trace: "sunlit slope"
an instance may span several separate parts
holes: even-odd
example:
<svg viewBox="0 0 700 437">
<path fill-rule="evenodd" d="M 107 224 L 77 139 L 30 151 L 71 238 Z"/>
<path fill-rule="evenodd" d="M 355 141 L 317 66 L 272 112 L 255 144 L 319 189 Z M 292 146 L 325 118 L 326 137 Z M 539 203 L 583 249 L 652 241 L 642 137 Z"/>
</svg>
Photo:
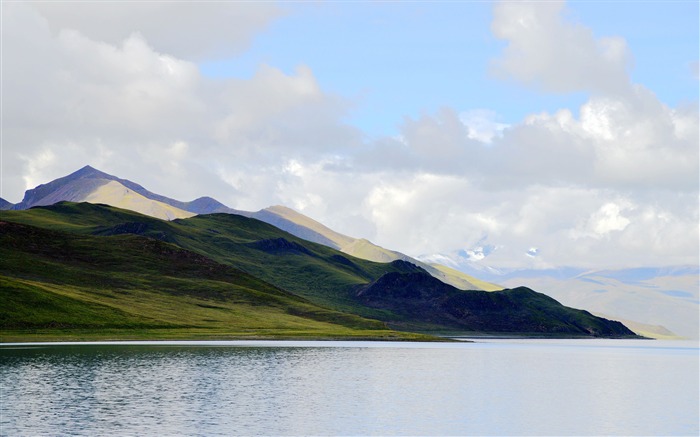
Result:
<svg viewBox="0 0 700 437">
<path fill-rule="evenodd" d="M 37 206 L 47 206 L 63 201 L 101 203 L 142 213 L 150 216 L 167 220 L 190 217 L 196 214 L 152 198 L 147 197 L 143 194 L 152 194 L 138 185 L 102 172 L 91 167 L 87 166 L 69 175 L 55 180 L 26 191 L 23 201 L 16 205 L 12 205 L 12 209 L 25 209 Z"/>
<path fill-rule="evenodd" d="M 504 287 L 484 281 L 462 272 L 440 264 L 431 263 L 430 266 L 435 269 L 446 275 L 444 281 L 458 288 L 463 289 L 469 285 L 467 284 L 472 284 L 484 291 L 495 291 L 502 290 Z M 461 282 L 462 286 L 457 285 L 452 281 L 460 283 Z"/>
<path fill-rule="evenodd" d="M 400 260 L 407 261 L 419 266 L 435 277 L 448 284 L 464 290 L 495 290 L 504 288 L 477 279 L 463 273 L 438 264 L 432 265 L 427 264 L 399 252 L 383 248 L 365 239 L 357 239 L 343 235 L 302 214 L 297 212 L 290 208 L 279 205 L 264 209 L 251 215 L 254 217 L 278 227 L 299 237 L 335 248 L 345 253 L 361 259 L 384 263 Z"/>
<path fill-rule="evenodd" d="M 130 209 L 160 218 L 169 219 L 187 217 L 197 214 L 220 212 L 233 213 L 241 213 L 232 209 L 209 197 L 201 197 L 189 202 L 183 202 L 154 193 L 134 182 L 105 173 L 88 165 L 68 175 L 26 191 L 22 202 L 14 204 L 0 202 L 0 209 L 24 210 L 36 206 L 47 206 L 63 201 L 80 202 L 85 201 L 108 204 L 119 207 Z"/>
<path fill-rule="evenodd" d="M 252 217 L 273 225 L 304 239 L 328 246 L 340 250 L 352 243 L 354 239 L 336 232 L 320 223 L 310 218 L 291 209 L 280 205 L 275 205 L 251 214 Z"/>
<path fill-rule="evenodd" d="M 661 340 L 677 340 L 685 338 L 672 332 L 663 326 L 659 325 L 651 325 L 638 322 L 617 317 L 612 317 L 608 315 L 599 313 L 594 313 L 596 316 L 620 321 L 631 330 L 637 334 L 646 337 Z"/>
<path fill-rule="evenodd" d="M 149 199 L 128 188 L 116 181 L 110 181 L 99 187 L 84 198 L 77 200 L 93 203 L 100 203 L 134 211 L 157 218 L 168 220 L 191 217 L 195 215 L 194 213 L 182 210 L 159 201 Z"/>
<path fill-rule="evenodd" d="M 26 337 L 66 339 L 75 338 L 345 338 L 401 338 L 410 336 L 387 331 L 382 323 L 321 308 L 230 266 L 220 264 L 206 257 L 164 242 L 131 234 L 105 237 L 54 231 L 21 224 L 0 222 L 0 290 L 3 304 L 0 310 L 0 324 L 3 341 Z"/>
</svg>

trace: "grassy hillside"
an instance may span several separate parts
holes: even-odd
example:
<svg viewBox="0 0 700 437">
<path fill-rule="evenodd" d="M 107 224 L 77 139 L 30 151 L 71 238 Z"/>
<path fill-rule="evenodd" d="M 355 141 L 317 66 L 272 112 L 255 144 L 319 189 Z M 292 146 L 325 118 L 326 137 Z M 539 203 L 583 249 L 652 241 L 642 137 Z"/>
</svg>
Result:
<svg viewBox="0 0 700 437">
<path fill-rule="evenodd" d="M 254 338 L 345 338 L 408 339 L 416 336 L 388 331 L 383 323 L 318 307 L 300 297 L 282 290 L 239 270 L 165 242 L 134 235 L 100 237 L 55 231 L 3 221 L 0 226 L 0 297 L 3 302 L 0 312 L 0 325 L 3 342 L 24 339 L 67 339 Z"/>
<path fill-rule="evenodd" d="M 336 337 L 355 335 L 356 330 L 380 330 L 384 325 L 366 318 L 386 321 L 408 330 L 423 330 L 440 328 L 510 332 L 574 333 L 578 335 L 620 335 L 595 328 L 595 317 L 588 315 L 582 329 L 559 328 L 571 318 L 570 309 L 526 294 L 515 294 L 504 301 L 501 296 L 482 302 L 483 295 L 502 294 L 459 290 L 428 275 L 423 269 L 404 261 L 380 263 L 359 259 L 322 245 L 303 240 L 261 221 L 232 214 L 209 214 L 169 222 L 103 205 L 63 203 L 47 207 L 39 207 L 24 211 L 4 211 L 0 217 L 5 221 L 25 224 L 24 229 L 8 222 L 4 227 L 11 230 L 3 243 L 0 271 L 16 290 L 55 291 L 58 286 L 64 298 L 76 298 L 122 310 L 133 309 L 124 323 L 139 324 L 145 318 L 153 329 L 162 329 L 160 323 L 175 323 L 179 329 L 235 329 L 241 336 L 246 328 L 267 335 L 305 336 L 323 332 Z M 414 286 L 424 287 L 418 293 L 433 293 L 429 299 L 404 299 L 402 290 L 382 287 L 382 279 L 401 274 L 417 274 Z M 478 323 L 455 324 L 454 314 L 480 313 Z M 520 315 L 537 313 L 537 330 Z M 100 319 L 101 309 L 92 308 L 97 312 L 83 320 Z M 441 309 L 427 317 L 436 302 L 441 302 Z M 479 313 L 480 303 L 489 304 L 490 311 Z M 19 322 L 10 317 L 6 326 L 10 328 Z M 217 304 L 194 302 L 190 299 L 222 302 Z M 167 294 L 169 305 L 157 300 Z M 96 300 L 90 290 L 106 298 Z M 199 318 L 183 323 L 197 313 Z M 117 326 L 104 321 L 103 327 Z M 160 308 L 155 314 L 150 308 Z"/>
<path fill-rule="evenodd" d="M 175 244 L 180 247 L 196 252 L 220 263 L 235 267 L 276 286 L 308 299 L 321 306 L 357 313 L 367 317 L 380 317 L 383 312 L 368 308 L 359 307 L 352 297 L 351 289 L 355 286 L 367 283 L 390 271 L 402 271 L 398 265 L 377 263 L 354 258 L 322 245 L 305 241 L 261 221 L 231 214 L 201 215 L 187 219 L 168 222 L 145 216 L 140 214 L 103 205 L 77 204 L 63 202 L 50 207 L 39 207 L 24 211 L 7 211 L 2 214 L 3 219 L 57 230 L 75 232 L 87 235 L 111 236 L 125 234 L 136 234 Z"/>
</svg>

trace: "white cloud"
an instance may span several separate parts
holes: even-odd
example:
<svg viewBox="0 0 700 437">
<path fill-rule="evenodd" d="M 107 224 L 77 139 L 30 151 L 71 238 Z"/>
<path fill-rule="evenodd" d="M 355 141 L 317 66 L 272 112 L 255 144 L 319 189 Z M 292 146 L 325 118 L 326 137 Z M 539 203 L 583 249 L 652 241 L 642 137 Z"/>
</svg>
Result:
<svg viewBox="0 0 700 437">
<path fill-rule="evenodd" d="M 603 235 L 608 234 L 613 231 L 623 231 L 630 223 L 629 219 L 621 215 L 620 209 L 619 205 L 612 203 L 607 203 L 597 212 L 593 218 L 594 222 L 593 227 L 593 231 L 598 235 Z"/>
<path fill-rule="evenodd" d="M 633 205 L 625 200 L 619 203 L 608 202 L 603 205 L 586 220 L 581 229 L 576 229 L 572 230 L 572 236 L 574 239 L 588 237 L 598 239 L 605 237 L 609 237 L 613 231 L 622 231 L 630 224 L 630 220 L 621 213 L 625 209 L 634 209 Z"/>
<path fill-rule="evenodd" d="M 367 142 L 360 131 L 342 122 L 349 104 L 325 92 L 308 66 L 287 74 L 271 65 L 262 65 L 252 77 L 215 80 L 203 77 L 185 54 L 209 54 L 216 34 L 199 36 L 196 46 L 171 49 L 168 44 L 179 44 L 166 23 L 147 24 L 137 33 L 121 25 L 101 30 L 87 25 L 98 9 L 82 12 L 76 24 L 44 4 L 3 4 L 3 82 L 3 123 L 3 196 L 17 202 L 23 190 L 67 174 L 86 164 L 139 183 L 153 191 L 186 201 L 207 194 L 235 208 L 254 210 L 278 203 L 294 207 L 334 229 L 414 256 L 424 254 L 447 263 L 462 256 L 489 265 L 509 267 L 564 265 L 602 267 L 692 263 L 698 258 L 698 111 L 696 106 L 670 108 L 659 101 L 650 90 L 629 83 L 625 41 L 596 39 L 588 28 L 563 21 L 560 3 L 500 3 L 495 10 L 494 31 L 510 42 L 499 63 L 501 72 L 551 91 L 587 90 L 593 94 L 581 107 L 530 115 L 519 123 L 502 124 L 496 111 L 445 108 L 404 122 L 397 137 Z M 238 50 L 278 12 L 271 11 L 238 37 L 228 33 L 232 49 Z M 227 11 L 243 5 L 226 3 Z"/>
<path fill-rule="evenodd" d="M 152 190 L 172 197 L 189 199 L 210 194 L 235 207 L 241 194 L 209 168 L 225 167 L 228 174 L 245 173 L 239 178 L 248 179 L 261 168 L 276 168 L 287 159 L 306 159 L 330 148 L 352 148 L 360 138 L 359 132 L 340 122 L 348 107 L 344 101 L 321 91 L 311 70 L 301 65 L 292 75 L 263 64 L 252 78 L 216 80 L 203 77 L 194 63 L 157 49 L 146 38 L 148 32 L 124 34 L 124 39 L 104 41 L 94 39 L 81 32 L 94 30 L 83 21 L 75 25 L 82 31 L 64 28 L 73 22 L 53 15 L 52 5 L 14 3 L 3 6 L 3 161 L 3 196 L 16 203 L 24 190 L 72 172 L 86 164 L 137 181 Z M 221 7 L 228 11 L 241 7 L 243 16 L 253 7 L 249 4 L 231 3 Z M 211 42 L 219 38 L 214 31 L 219 19 L 215 18 L 208 30 Z M 90 10 L 81 20 L 102 10 L 90 4 L 80 4 Z M 263 24 L 247 28 L 246 35 L 260 28 Z M 254 199 L 258 190 L 253 186 L 249 196 Z M 40 13 L 51 8 L 48 19 Z M 44 163 L 49 155 L 54 157 L 49 165 Z M 196 175 L 198 183 L 194 184 L 189 181 Z M 140 5 L 133 5 L 140 14 Z"/>
<path fill-rule="evenodd" d="M 495 111 L 483 109 L 478 109 L 474 110 L 469 110 L 459 114 L 460 119 L 468 129 L 468 138 L 477 140 L 483 143 L 490 144 L 494 137 L 501 136 L 504 130 L 509 127 L 509 124 L 497 122 L 497 114 Z"/>
<path fill-rule="evenodd" d="M 310 69 L 301 65 L 293 75 L 288 75 L 273 67 L 262 65 L 250 80 L 241 79 L 231 80 L 215 89 L 218 94 L 210 103 L 217 105 L 217 111 L 212 116 L 212 136 L 218 143 L 234 145 L 238 154 L 249 159 L 276 162 L 280 156 L 316 154 L 320 152 L 353 147 L 360 139 L 360 134 L 354 129 L 339 122 L 347 109 L 346 103 L 341 99 L 326 94 L 321 91 Z"/>
<path fill-rule="evenodd" d="M 70 2 L 37 2 L 31 4 L 45 19 L 54 36 L 65 29 L 74 29 L 92 40 L 104 42 L 110 45 L 118 45 L 136 30 L 158 50 L 178 57 L 195 58 L 236 54 L 247 46 L 253 36 L 283 14 L 282 10 L 273 3 L 263 2 L 108 2 L 94 1 L 77 4 Z"/>
<path fill-rule="evenodd" d="M 623 100 L 606 97 L 593 97 L 581 107 L 578 120 L 565 110 L 552 115 L 546 114 L 531 118 L 524 125 L 514 126 L 505 136 L 501 145 L 503 152 L 499 161 L 506 164 L 512 179 L 518 178 L 541 183 L 558 182 L 609 188 L 691 190 L 697 189 L 698 159 L 698 114 L 696 110 L 684 111 L 672 109 L 658 102 L 651 93 L 641 87 L 635 87 L 635 99 Z"/>
<path fill-rule="evenodd" d="M 627 71 L 632 60 L 625 41 L 619 37 L 608 37 L 596 38 L 590 29 L 582 25 L 566 21 L 564 16 L 564 1 L 530 2 L 499 2 L 494 9 L 494 20 L 490 28 L 495 36 L 508 42 L 501 57 L 494 61 L 493 67 L 496 74 L 530 84 L 547 91 L 558 92 L 587 91 L 616 95 L 626 92 L 629 84 Z"/>
<path fill-rule="evenodd" d="M 42 173 L 44 173 L 48 168 L 54 164 L 56 160 L 56 156 L 50 148 L 46 147 L 40 150 L 32 156 L 19 155 L 19 158 L 26 162 L 27 171 L 23 177 L 25 184 L 29 187 L 36 187 L 43 179 Z"/>
<path fill-rule="evenodd" d="M 532 185 L 564 185 L 631 190 L 658 189 L 692 191 L 697 189 L 699 128 L 697 108 L 671 108 L 661 103 L 651 92 L 640 86 L 634 86 L 629 96 L 625 98 L 602 96 L 592 97 L 580 107 L 578 117 L 566 108 L 553 113 L 531 114 L 521 122 L 512 124 L 499 135 L 487 134 L 491 142 L 487 147 L 483 140 L 454 110 L 446 108 L 433 115 L 425 115 L 415 120 L 407 119 L 401 129 L 401 142 L 389 139 L 377 142 L 356 157 L 355 164 L 369 171 L 381 168 L 459 176 L 466 175 L 474 182 L 485 188 L 496 190 Z"/>
</svg>

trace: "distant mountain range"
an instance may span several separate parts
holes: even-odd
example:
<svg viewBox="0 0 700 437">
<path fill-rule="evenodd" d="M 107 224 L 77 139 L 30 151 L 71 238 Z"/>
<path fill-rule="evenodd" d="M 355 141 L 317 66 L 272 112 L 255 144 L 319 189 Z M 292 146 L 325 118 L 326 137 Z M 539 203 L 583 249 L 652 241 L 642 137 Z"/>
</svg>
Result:
<svg viewBox="0 0 700 437">
<path fill-rule="evenodd" d="M 198 214 L 228 213 L 261 220 L 305 240 L 321 244 L 361 259 L 385 263 L 398 260 L 407 261 L 420 267 L 443 282 L 464 290 L 499 290 L 507 286 L 515 287 L 523 285 L 540 290 L 570 306 L 587 309 L 617 320 L 624 320 L 640 334 L 661 338 L 680 336 L 691 338 L 698 338 L 698 268 L 693 266 L 673 269 L 634 269 L 592 272 L 577 268 L 567 268 L 547 270 L 516 270 L 504 271 L 454 257 L 427 258 L 419 260 L 393 250 L 383 248 L 368 241 L 343 235 L 300 213 L 284 206 L 272 206 L 256 212 L 250 212 L 233 209 L 210 197 L 202 197 L 189 202 L 183 202 L 150 192 L 138 184 L 87 166 L 71 174 L 27 191 L 22 201 L 14 205 L 0 198 L 0 210 L 23 210 L 36 206 L 51 205 L 61 201 L 98 203 L 123 208 L 161 219 L 168 220 L 191 217 Z M 640 279 L 640 274 L 650 276 Z"/>
<path fill-rule="evenodd" d="M 60 201 L 100 203 L 131 210 L 153 217 L 168 220 L 191 217 L 198 214 L 223 213 L 231 213 L 257 219 L 273 225 L 303 239 L 325 245 L 362 259 L 380 262 L 390 262 L 396 260 L 404 260 L 420 266 L 437 278 L 460 289 L 471 289 L 492 291 L 504 288 L 438 264 L 430 265 L 398 252 L 382 248 L 365 239 L 358 239 L 343 235 L 332 230 L 312 219 L 284 206 L 274 206 L 255 212 L 242 211 L 230 208 L 210 197 L 202 197 L 189 202 L 183 202 L 150 192 L 139 184 L 100 171 L 90 166 L 86 166 L 69 175 L 26 191 L 23 200 L 17 204 L 12 204 L 0 198 L 0 210 L 22 210 L 37 206 L 51 205 Z"/>
<path fill-rule="evenodd" d="M 673 338 L 677 336 L 698 340 L 700 309 L 699 283 L 700 273 L 697 266 L 680 266 L 672 268 L 623 269 L 615 270 L 589 270 L 568 276 L 547 274 L 555 272 L 535 272 L 529 271 L 511 272 L 499 282 L 507 286 L 523 285 L 540 290 L 547 290 L 547 294 L 567 305 L 579 308 L 585 308 L 597 314 L 623 321 L 637 333 L 658 338 Z M 646 326 L 642 326 L 636 321 L 644 321 Z"/>
<path fill-rule="evenodd" d="M 565 267 L 546 269 L 499 269 L 488 266 L 483 260 L 474 262 L 455 254 L 426 257 L 423 262 L 439 261 L 487 281 L 511 287 L 523 285 L 543 292 L 565 304 L 577 308 L 585 308 L 594 313 L 622 321 L 639 334 L 656 338 L 680 338 L 698 339 L 700 335 L 700 267 L 696 265 L 613 269 L 590 269 L 574 267 Z"/>
</svg>

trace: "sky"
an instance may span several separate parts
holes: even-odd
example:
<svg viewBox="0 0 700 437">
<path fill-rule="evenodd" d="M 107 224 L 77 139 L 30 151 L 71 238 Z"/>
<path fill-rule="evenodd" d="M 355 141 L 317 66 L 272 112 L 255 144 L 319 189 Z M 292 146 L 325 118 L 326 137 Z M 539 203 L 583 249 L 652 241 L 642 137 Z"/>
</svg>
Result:
<svg viewBox="0 0 700 437">
<path fill-rule="evenodd" d="M 19 203 L 24 191 L 89 165 L 181 201 L 209 195 L 233 208 L 253 211 L 275 204 L 290 206 L 338 231 L 414 256 L 458 266 L 467 263 L 505 268 L 612 268 L 698 264 L 699 117 L 698 113 L 699 3 L 695 1 L 645 2 L 226 2 L 3 2 L 2 7 L 2 180 L 0 196 Z"/>
</svg>

